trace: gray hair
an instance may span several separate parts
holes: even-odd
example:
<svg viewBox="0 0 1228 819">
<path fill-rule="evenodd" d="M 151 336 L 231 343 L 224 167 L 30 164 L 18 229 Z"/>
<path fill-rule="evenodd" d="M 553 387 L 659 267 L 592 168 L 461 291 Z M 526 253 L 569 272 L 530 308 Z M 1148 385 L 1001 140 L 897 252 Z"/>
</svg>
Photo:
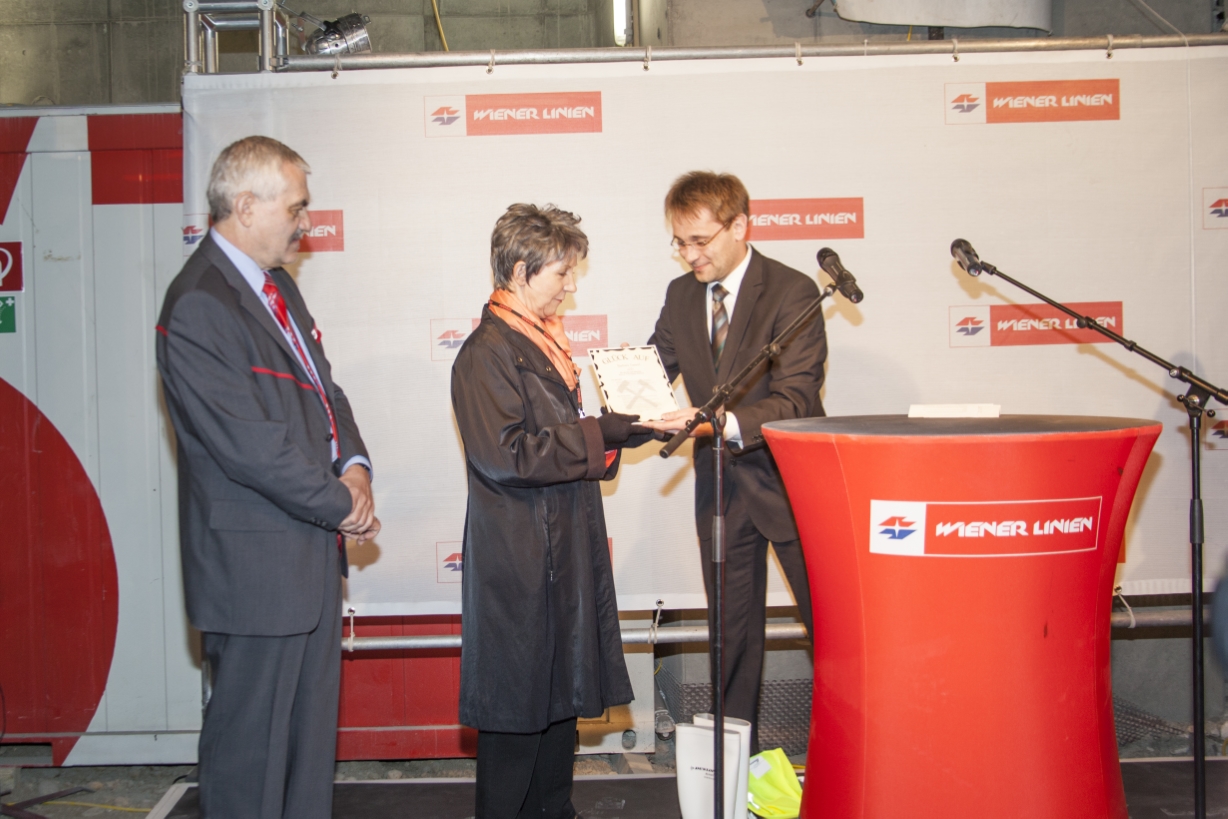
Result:
<svg viewBox="0 0 1228 819">
<path fill-rule="evenodd" d="M 582 259 L 588 255 L 588 238 L 579 227 L 580 218 L 551 204 L 540 208 L 531 204 L 512 204 L 496 223 L 491 239 L 491 263 L 496 288 L 510 290 L 516 264 L 522 261 L 526 264 L 526 279 L 532 278 L 545 266 L 564 259 Z"/>
<path fill-rule="evenodd" d="M 231 144 L 222 151 L 213 165 L 207 188 L 207 197 L 212 221 L 219 222 L 230 216 L 235 198 L 243 192 L 250 192 L 260 200 L 267 201 L 276 197 L 285 189 L 286 181 L 282 173 L 283 164 L 290 163 L 306 173 L 311 173 L 310 167 L 300 155 L 279 141 L 266 136 L 250 136 Z"/>
</svg>

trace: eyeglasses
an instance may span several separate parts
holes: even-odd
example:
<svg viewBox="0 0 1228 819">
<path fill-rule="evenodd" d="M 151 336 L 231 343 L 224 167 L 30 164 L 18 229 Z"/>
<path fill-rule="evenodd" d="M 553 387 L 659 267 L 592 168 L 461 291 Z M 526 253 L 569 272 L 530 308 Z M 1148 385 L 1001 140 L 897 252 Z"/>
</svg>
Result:
<svg viewBox="0 0 1228 819">
<path fill-rule="evenodd" d="M 709 244 L 723 231 L 731 225 L 733 220 L 729 220 L 722 225 L 717 231 L 707 238 L 693 241 L 685 241 L 675 237 L 671 242 L 671 247 L 676 251 L 681 252 L 690 247 L 698 250 L 704 248 Z"/>
</svg>

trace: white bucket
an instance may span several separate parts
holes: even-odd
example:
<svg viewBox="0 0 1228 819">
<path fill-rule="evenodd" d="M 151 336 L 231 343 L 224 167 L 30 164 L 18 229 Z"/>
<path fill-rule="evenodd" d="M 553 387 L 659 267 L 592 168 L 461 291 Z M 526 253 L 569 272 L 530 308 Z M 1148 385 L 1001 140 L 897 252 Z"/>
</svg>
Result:
<svg viewBox="0 0 1228 819">
<path fill-rule="evenodd" d="M 737 788 L 735 799 L 735 813 L 726 813 L 726 819 L 745 819 L 748 809 L 748 787 L 751 734 L 751 724 L 747 721 L 725 716 L 724 725 L 726 731 L 735 730 L 739 736 L 739 746 Z M 693 716 L 693 720 L 696 725 L 712 725 L 714 721 L 713 715 L 706 713 L 698 713 Z M 732 775 L 733 766 L 727 762 L 727 776 Z"/>
<path fill-rule="evenodd" d="M 676 765 L 681 819 L 710 819 L 714 814 L 713 728 L 711 724 L 701 725 L 683 723 L 676 726 Z M 735 729 L 726 728 L 724 738 L 724 798 L 726 819 L 743 819 L 747 813 L 744 800 L 740 815 L 735 809 L 738 782 L 741 777 L 738 764 L 741 741 L 739 733 Z"/>
</svg>

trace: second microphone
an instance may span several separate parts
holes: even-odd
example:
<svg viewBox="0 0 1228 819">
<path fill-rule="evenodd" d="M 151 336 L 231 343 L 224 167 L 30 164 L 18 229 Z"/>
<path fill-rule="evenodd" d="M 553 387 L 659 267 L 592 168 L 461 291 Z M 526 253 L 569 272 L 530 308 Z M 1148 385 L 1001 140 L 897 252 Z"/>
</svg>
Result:
<svg viewBox="0 0 1228 819">
<path fill-rule="evenodd" d="M 831 277 L 840 293 L 851 302 L 855 304 L 861 302 L 864 296 L 853 275 L 843 267 L 837 254 L 830 248 L 824 247 L 817 253 L 817 260 L 821 268 Z"/>
</svg>

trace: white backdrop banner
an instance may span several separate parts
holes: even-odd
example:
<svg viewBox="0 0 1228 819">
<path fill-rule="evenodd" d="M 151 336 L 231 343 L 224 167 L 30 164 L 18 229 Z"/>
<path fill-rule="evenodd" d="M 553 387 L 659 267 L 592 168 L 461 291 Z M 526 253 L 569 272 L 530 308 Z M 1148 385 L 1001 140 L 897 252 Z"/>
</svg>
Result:
<svg viewBox="0 0 1228 819">
<path fill-rule="evenodd" d="M 375 464 L 376 498 L 384 529 L 378 541 L 353 550 L 348 598 L 361 616 L 458 612 L 466 468 L 449 400 L 450 365 L 490 292 L 489 234 L 497 217 L 513 202 L 553 203 L 580 214 L 592 245 L 576 294 L 564 306 L 589 408 L 600 404 L 586 349 L 648 339 L 670 280 L 685 271 L 671 252 L 661 204 L 671 180 L 690 169 L 711 169 L 739 174 L 753 197 L 751 241 L 760 251 L 813 275 L 817 249 L 830 245 L 858 276 L 867 298 L 857 307 L 839 299 L 826 310 L 831 354 L 823 400 L 829 415 L 903 413 L 911 403 L 999 403 L 1007 413 L 1115 415 L 1159 419 L 1166 427 L 1142 481 L 1119 575 L 1127 593 L 1188 592 L 1188 440 L 1176 382 L 1141 359 L 1077 327 L 1000 280 L 971 279 L 955 266 L 947 249 L 954 237 L 968 238 L 985 259 L 1148 347 L 1221 383 L 1228 381 L 1228 352 L 1218 325 L 1228 317 L 1228 49 L 1056 53 L 1052 54 L 876 57 L 668 63 L 462 68 L 185 78 L 185 254 L 207 229 L 204 181 L 220 148 L 253 132 L 283 139 L 311 162 L 314 229 L 295 274 L 316 317 L 338 380 L 348 392 Z M 689 456 L 661 460 L 652 445 L 626 454 L 619 479 L 603 487 L 616 581 L 623 609 L 703 607 Z M 1211 420 L 1204 473 L 1210 575 L 1220 567 L 1227 525 L 1228 425 Z M 791 602 L 776 572 L 772 572 L 772 603 Z"/>
</svg>

